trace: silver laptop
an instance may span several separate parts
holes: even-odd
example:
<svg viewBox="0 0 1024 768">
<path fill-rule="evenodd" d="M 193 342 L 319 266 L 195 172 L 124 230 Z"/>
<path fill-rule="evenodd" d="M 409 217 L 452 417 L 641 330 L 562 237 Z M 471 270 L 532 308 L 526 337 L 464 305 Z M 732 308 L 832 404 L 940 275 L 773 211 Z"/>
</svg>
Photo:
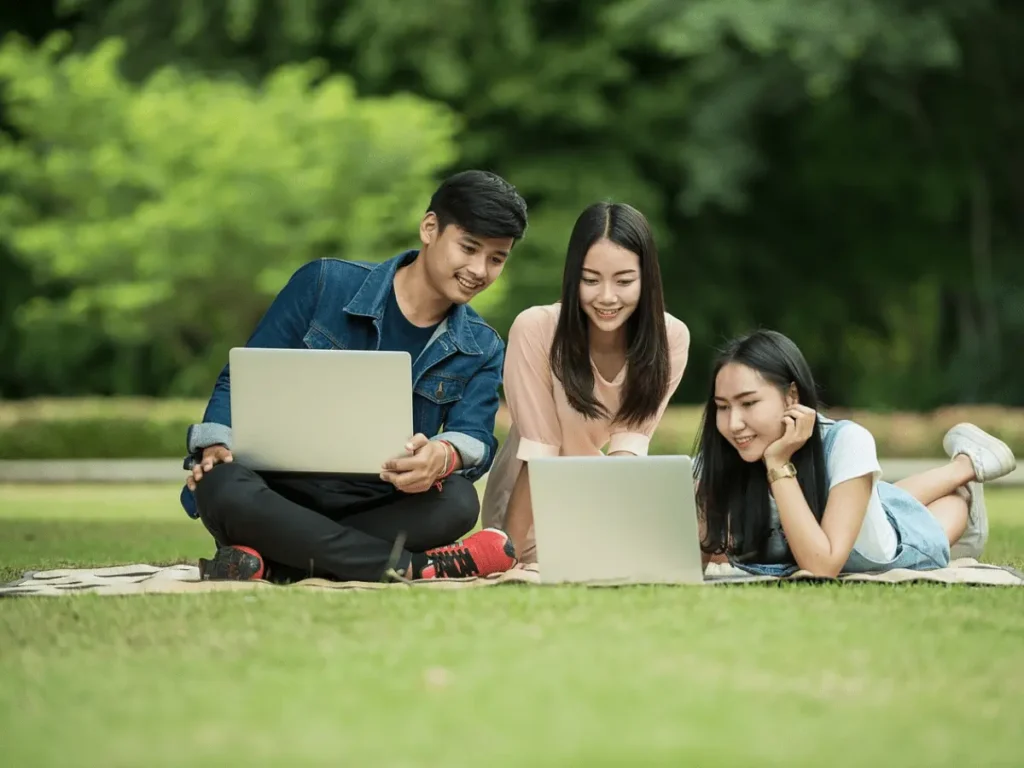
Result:
<svg viewBox="0 0 1024 768">
<path fill-rule="evenodd" d="M 641 584 L 687 584 L 703 582 L 691 459 L 685 456 L 614 457 L 609 456 L 536 458 L 528 463 L 539 571 L 542 583 Z"/>
<path fill-rule="evenodd" d="M 406 352 L 244 348 L 231 348 L 229 355 L 231 390 L 232 450 L 235 460 L 255 470 L 379 475 L 384 461 L 402 455 L 406 443 L 413 434 L 413 417 L 411 356 Z"/>
</svg>

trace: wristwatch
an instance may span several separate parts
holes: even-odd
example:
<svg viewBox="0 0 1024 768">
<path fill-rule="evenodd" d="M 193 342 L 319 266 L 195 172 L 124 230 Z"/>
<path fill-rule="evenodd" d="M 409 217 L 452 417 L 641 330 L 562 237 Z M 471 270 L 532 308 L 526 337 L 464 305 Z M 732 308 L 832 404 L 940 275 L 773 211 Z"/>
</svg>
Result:
<svg viewBox="0 0 1024 768">
<path fill-rule="evenodd" d="M 789 462 L 780 467 L 768 469 L 767 478 L 770 485 L 780 479 L 790 477 L 795 478 L 797 475 L 797 471 L 792 462 Z"/>
</svg>

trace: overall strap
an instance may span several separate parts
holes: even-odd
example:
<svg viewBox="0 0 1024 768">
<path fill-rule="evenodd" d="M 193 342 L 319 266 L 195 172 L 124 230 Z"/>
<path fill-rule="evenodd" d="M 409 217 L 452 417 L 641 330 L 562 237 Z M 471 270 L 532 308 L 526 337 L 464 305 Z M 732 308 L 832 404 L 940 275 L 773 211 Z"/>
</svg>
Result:
<svg viewBox="0 0 1024 768">
<path fill-rule="evenodd" d="M 836 438 L 843 427 L 850 423 L 848 420 L 833 421 L 824 417 L 820 417 L 820 427 L 822 434 L 823 451 L 826 462 L 833 448 Z"/>
</svg>

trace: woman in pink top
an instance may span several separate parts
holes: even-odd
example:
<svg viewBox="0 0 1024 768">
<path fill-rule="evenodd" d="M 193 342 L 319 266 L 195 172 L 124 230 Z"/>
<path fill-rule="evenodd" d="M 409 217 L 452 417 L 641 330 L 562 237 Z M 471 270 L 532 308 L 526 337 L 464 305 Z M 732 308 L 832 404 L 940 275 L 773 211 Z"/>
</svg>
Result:
<svg viewBox="0 0 1024 768">
<path fill-rule="evenodd" d="M 560 303 L 529 308 L 518 316 L 510 329 L 504 368 L 504 391 L 512 419 L 511 429 L 494 462 L 488 478 L 481 514 L 484 526 L 503 528 L 513 540 L 521 564 L 537 562 L 527 464 L 532 457 L 600 455 L 605 447 L 609 456 L 646 455 L 651 437 L 683 375 L 688 354 L 689 332 L 684 323 L 665 312 L 658 256 L 650 227 L 642 213 L 625 204 L 598 203 L 587 208 L 578 218 L 569 240 Z"/>
</svg>

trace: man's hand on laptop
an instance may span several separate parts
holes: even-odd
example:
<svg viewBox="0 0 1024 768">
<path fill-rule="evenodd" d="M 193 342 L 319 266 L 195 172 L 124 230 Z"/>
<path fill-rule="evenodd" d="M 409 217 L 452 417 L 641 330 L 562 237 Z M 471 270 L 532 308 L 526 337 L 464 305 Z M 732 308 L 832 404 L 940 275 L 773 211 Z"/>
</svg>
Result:
<svg viewBox="0 0 1024 768">
<path fill-rule="evenodd" d="M 202 457 L 200 461 L 195 463 L 191 472 L 186 479 L 186 483 L 190 490 L 194 491 L 199 480 L 201 480 L 205 472 L 212 470 L 213 466 L 219 463 L 229 463 L 233 461 L 233 457 L 231 451 L 225 446 L 221 444 L 217 444 L 204 449 Z"/>
<path fill-rule="evenodd" d="M 445 471 L 448 459 L 448 451 L 443 444 L 429 440 L 424 434 L 416 434 L 405 446 L 407 454 L 384 463 L 381 479 L 392 484 L 397 490 L 407 493 L 420 493 L 429 490 Z"/>
</svg>

